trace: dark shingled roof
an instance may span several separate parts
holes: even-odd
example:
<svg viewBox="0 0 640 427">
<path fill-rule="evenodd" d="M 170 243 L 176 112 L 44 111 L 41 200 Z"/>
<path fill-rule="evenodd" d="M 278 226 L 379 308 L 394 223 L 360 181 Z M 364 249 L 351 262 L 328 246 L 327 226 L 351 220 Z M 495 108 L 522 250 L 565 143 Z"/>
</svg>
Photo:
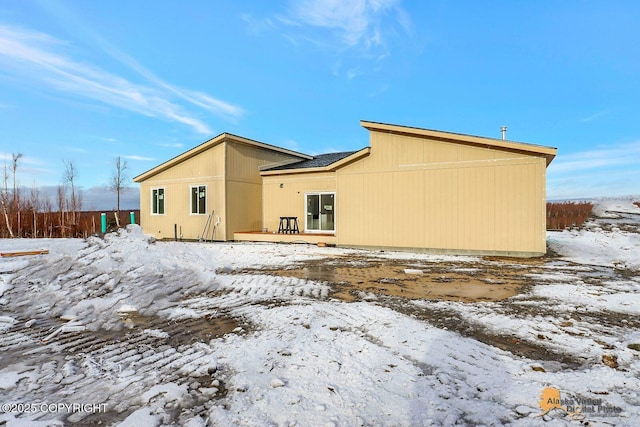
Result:
<svg viewBox="0 0 640 427">
<path fill-rule="evenodd" d="M 270 168 L 264 170 L 273 171 L 281 170 L 300 169 L 309 168 L 326 167 L 347 157 L 357 152 L 358 151 L 350 151 L 346 152 L 342 152 L 323 154 L 315 156 L 311 159 L 307 160 L 303 160 L 295 163 Z"/>
</svg>

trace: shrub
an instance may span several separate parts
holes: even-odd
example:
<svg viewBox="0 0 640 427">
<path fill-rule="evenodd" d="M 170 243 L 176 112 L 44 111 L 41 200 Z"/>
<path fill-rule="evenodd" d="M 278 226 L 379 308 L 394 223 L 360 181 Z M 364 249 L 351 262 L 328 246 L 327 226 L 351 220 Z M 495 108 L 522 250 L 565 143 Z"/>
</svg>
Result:
<svg viewBox="0 0 640 427">
<path fill-rule="evenodd" d="M 35 238 L 74 237 L 85 238 L 90 235 L 101 231 L 101 211 L 86 211 L 78 212 L 75 222 L 72 221 L 69 212 L 34 212 L 26 209 L 15 213 L 8 213 L 7 217 L 15 237 L 24 237 Z M 117 230 L 114 211 L 105 211 L 107 215 L 107 231 Z M 0 238 L 5 238 L 11 236 L 6 226 L 6 221 L 1 215 L 0 224 Z M 122 210 L 119 217 L 121 227 L 127 226 L 130 220 L 129 210 Z M 139 225 L 140 214 L 139 210 L 134 210 L 136 221 Z"/>
<path fill-rule="evenodd" d="M 640 208 L 640 202 L 634 202 L 634 204 Z"/>
<path fill-rule="evenodd" d="M 547 203 L 547 230 L 559 230 L 571 227 L 580 227 L 590 216 L 593 208 L 593 204 L 588 202 L 563 202 L 559 203 Z"/>
</svg>

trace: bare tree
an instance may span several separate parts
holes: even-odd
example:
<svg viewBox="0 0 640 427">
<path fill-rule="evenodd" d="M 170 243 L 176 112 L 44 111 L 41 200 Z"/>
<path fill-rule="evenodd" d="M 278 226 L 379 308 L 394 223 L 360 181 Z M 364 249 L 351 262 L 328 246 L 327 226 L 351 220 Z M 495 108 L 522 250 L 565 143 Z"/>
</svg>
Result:
<svg viewBox="0 0 640 427">
<path fill-rule="evenodd" d="M 42 209 L 44 214 L 43 217 L 43 236 L 46 237 L 47 230 L 49 233 L 48 235 L 51 239 L 52 235 L 52 229 L 53 227 L 49 225 L 50 215 L 52 211 L 53 213 L 53 208 L 51 198 L 47 195 L 45 195 L 42 205 Z"/>
<path fill-rule="evenodd" d="M 120 212 L 120 203 L 121 193 L 127 190 L 126 181 L 128 178 L 127 174 L 128 166 L 127 161 L 118 156 L 114 159 L 113 164 L 114 168 L 110 183 L 110 189 L 117 193 L 117 214 L 119 218 Z"/>
<path fill-rule="evenodd" d="M 18 162 L 23 156 L 22 152 L 17 154 L 12 153 L 12 164 L 13 184 L 13 188 L 11 208 L 11 212 L 15 212 L 17 217 L 17 232 L 18 236 L 22 236 L 21 214 L 20 197 L 19 190 L 17 185 L 16 174 L 18 166 Z"/>
<path fill-rule="evenodd" d="M 76 209 L 77 217 L 77 222 L 79 222 L 79 218 L 80 216 L 79 212 L 81 212 L 83 208 L 83 194 L 81 190 L 78 190 L 75 194 L 75 202 L 73 203 Z"/>
<path fill-rule="evenodd" d="M 58 185 L 56 192 L 56 199 L 59 213 L 60 237 L 65 237 L 65 222 L 66 200 L 66 188 L 62 185 Z"/>
<path fill-rule="evenodd" d="M 12 162 L 13 184 L 13 198 L 12 203 L 15 209 L 16 206 L 17 207 L 19 197 L 17 187 L 16 175 L 18 164 L 18 162 L 23 156 L 22 152 L 17 154 L 12 154 Z"/>
<path fill-rule="evenodd" d="M 77 178 L 78 172 L 73 161 L 69 160 L 70 161 L 64 160 L 65 169 L 63 177 L 64 182 L 70 186 L 71 193 L 69 202 L 69 210 L 71 214 L 71 223 L 76 225 L 77 219 L 77 214 L 80 207 L 78 204 L 79 199 L 76 193 L 75 183 Z"/>
<path fill-rule="evenodd" d="M 33 224 L 32 237 L 36 239 L 38 231 L 37 226 L 37 217 L 38 213 L 42 206 L 42 202 L 39 189 L 35 186 L 35 181 L 30 191 L 30 195 L 28 203 L 28 208 L 32 211 L 33 219 Z"/>
<path fill-rule="evenodd" d="M 2 208 L 5 220 L 6 227 L 9 235 L 12 239 L 14 236 L 11 222 L 9 218 L 7 205 L 9 204 L 9 192 L 8 188 L 9 172 L 5 162 L 4 168 L 3 181 L 4 185 L 1 192 L 0 197 L 0 203 L 2 204 Z"/>
</svg>

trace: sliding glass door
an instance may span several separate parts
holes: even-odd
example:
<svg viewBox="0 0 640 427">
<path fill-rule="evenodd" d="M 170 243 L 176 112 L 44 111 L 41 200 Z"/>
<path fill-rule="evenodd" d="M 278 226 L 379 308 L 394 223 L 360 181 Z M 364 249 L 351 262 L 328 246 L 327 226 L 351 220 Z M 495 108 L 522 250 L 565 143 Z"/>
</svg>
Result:
<svg viewBox="0 0 640 427">
<path fill-rule="evenodd" d="M 335 233 L 335 193 L 306 193 L 305 197 L 306 199 L 305 228 L 306 232 L 331 233 Z"/>
</svg>

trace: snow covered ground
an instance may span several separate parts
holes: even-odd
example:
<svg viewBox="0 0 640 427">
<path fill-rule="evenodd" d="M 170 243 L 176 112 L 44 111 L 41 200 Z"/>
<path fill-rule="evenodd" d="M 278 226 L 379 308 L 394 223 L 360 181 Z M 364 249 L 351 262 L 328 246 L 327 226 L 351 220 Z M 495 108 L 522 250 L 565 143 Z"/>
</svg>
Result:
<svg viewBox="0 0 640 427">
<path fill-rule="evenodd" d="M 115 234 L 81 240 L 0 240 L 0 252 L 48 249 L 47 255 L 0 259 L 0 422 L 9 426 L 92 425 L 150 426 L 171 425 L 298 425 L 302 426 L 419 425 L 607 425 L 638 425 L 640 400 L 640 211 L 629 200 L 601 201 L 597 217 L 580 230 L 548 233 L 549 247 L 559 255 L 533 260 L 438 256 L 328 248 L 302 245 L 154 242 L 134 226 Z M 366 269 L 368 260 L 399 263 L 412 272 L 454 263 L 458 271 L 517 272 L 527 282 L 519 294 L 503 301 L 469 302 L 402 298 L 394 295 L 357 293 L 354 303 L 337 299 L 334 283 L 272 274 L 272 270 L 303 268 L 308 262 L 350 263 Z"/>
</svg>

